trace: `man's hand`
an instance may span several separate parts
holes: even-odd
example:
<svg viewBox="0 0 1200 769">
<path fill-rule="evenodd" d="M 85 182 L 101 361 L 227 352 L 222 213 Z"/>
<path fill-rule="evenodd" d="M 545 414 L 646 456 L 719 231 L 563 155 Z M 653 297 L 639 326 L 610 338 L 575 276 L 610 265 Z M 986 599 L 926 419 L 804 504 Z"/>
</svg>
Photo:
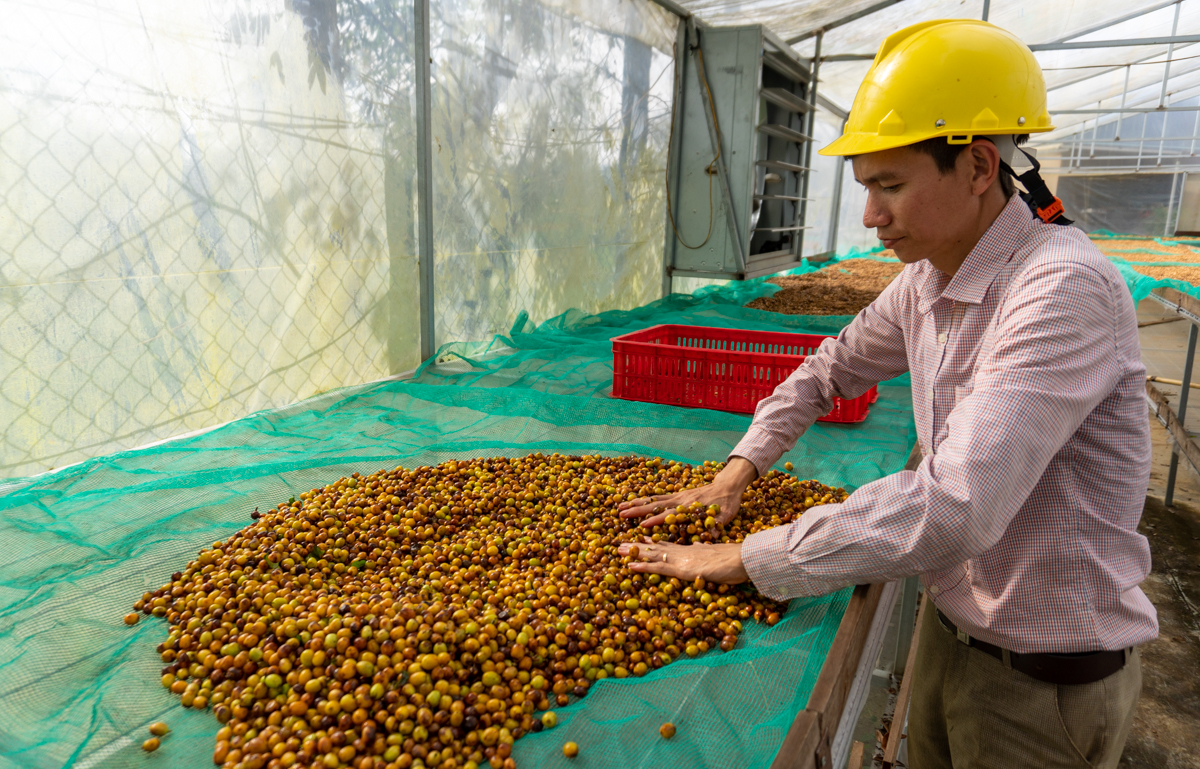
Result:
<svg viewBox="0 0 1200 769">
<path fill-rule="evenodd" d="M 716 517 L 720 525 L 728 523 L 739 511 L 742 496 L 748 486 L 757 476 L 757 470 L 751 462 L 741 457 L 732 457 L 711 484 L 670 494 L 635 499 L 618 505 L 622 518 L 651 516 L 640 524 L 644 527 L 651 527 L 661 524 L 677 507 L 698 502 L 705 506 L 716 505 L 720 506 L 720 514 Z"/>
<path fill-rule="evenodd" d="M 634 547 L 638 548 L 638 560 L 629 564 L 630 570 L 645 573 L 657 573 L 690 582 L 700 577 L 706 581 L 722 584 L 737 584 L 750 581 L 741 558 L 741 543 L 680 545 L 654 542 L 646 538 L 643 543 L 622 543 L 617 551 L 623 556 L 631 555 Z"/>
</svg>

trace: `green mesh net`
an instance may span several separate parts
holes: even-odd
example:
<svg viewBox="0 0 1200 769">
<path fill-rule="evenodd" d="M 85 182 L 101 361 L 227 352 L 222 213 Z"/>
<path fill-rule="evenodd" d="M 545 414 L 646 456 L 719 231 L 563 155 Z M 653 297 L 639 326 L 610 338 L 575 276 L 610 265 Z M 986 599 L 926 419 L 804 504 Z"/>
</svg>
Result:
<svg viewBox="0 0 1200 769">
<path fill-rule="evenodd" d="M 158 587 L 205 546 L 250 523 L 250 512 L 356 471 L 435 464 L 452 458 L 542 453 L 650 455 L 690 462 L 724 458 L 750 424 L 750 416 L 612 400 L 610 337 L 661 322 L 834 334 L 849 318 L 783 316 L 741 306 L 777 287 L 756 281 L 674 296 L 634 310 L 589 316 L 570 312 L 534 327 L 522 316 L 509 334 L 481 347 L 447 346 L 411 380 L 380 382 L 333 391 L 283 409 L 256 414 L 199 436 L 90 460 L 51 474 L 5 482 L 0 493 L 0 767 L 202 767 L 210 764 L 217 723 L 210 712 L 185 711 L 159 684 L 161 663 L 154 647 L 166 637 L 166 622 L 150 619 L 128 628 L 120 620 L 143 591 Z M 641 679 L 604 680 L 584 699 L 563 710 L 559 728 L 519 740 L 514 753 L 520 766 L 567 766 L 561 743 L 574 739 L 582 750 L 571 766 L 769 766 L 796 712 L 804 706 L 842 615 L 849 593 L 842 591 L 831 596 L 793 601 L 784 620 L 771 629 L 750 624 L 734 652 L 680 660 Z M 901 469 L 915 438 L 907 376 L 884 384 L 866 422 L 854 425 L 817 423 L 787 456 L 797 474 L 851 489 Z M 166 720 L 173 730 L 156 754 L 146 755 L 138 748 L 152 720 Z M 670 719 L 680 730 L 670 742 L 658 736 L 658 725 Z"/>
</svg>

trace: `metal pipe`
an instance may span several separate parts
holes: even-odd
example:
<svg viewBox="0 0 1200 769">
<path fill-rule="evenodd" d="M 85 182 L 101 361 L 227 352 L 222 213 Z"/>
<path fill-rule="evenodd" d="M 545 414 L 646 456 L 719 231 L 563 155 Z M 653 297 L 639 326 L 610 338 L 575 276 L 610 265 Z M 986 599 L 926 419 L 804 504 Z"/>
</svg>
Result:
<svg viewBox="0 0 1200 769">
<path fill-rule="evenodd" d="M 1157 156 L 1156 165 L 1161 166 L 1163 158 L 1163 152 L 1165 141 L 1168 115 L 1164 114 L 1162 116 L 1162 127 L 1161 127 L 1159 144 Z"/>
<path fill-rule="evenodd" d="M 827 235 L 825 252 L 836 252 L 840 217 L 840 207 L 842 192 L 844 172 L 846 163 L 842 159 L 836 158 L 837 165 L 834 174 L 831 210 L 831 220 Z M 842 121 L 842 132 L 845 132 L 846 120 Z"/>
<path fill-rule="evenodd" d="M 1185 362 L 1179 402 L 1178 420 L 1181 427 L 1185 426 L 1186 411 L 1190 394 L 1194 355 L 1197 344 L 1198 328 L 1195 324 L 1189 324 L 1190 328 L 1189 333 L 1187 355 Z M 1173 443 L 1164 502 L 1168 506 L 1173 505 L 1173 497 L 1178 465 L 1178 448 Z"/>
<path fill-rule="evenodd" d="M 687 25 L 685 19 L 679 19 L 677 26 L 674 67 L 676 68 L 672 109 L 672 134 L 668 137 L 667 180 L 666 199 L 664 203 L 667 210 L 663 258 L 662 292 L 664 297 L 672 293 L 674 258 L 677 246 L 674 226 L 672 217 L 678 212 L 670 210 L 672 191 L 676 196 L 675 204 L 678 205 L 678 179 L 680 163 L 682 127 L 681 122 L 675 119 L 684 109 L 684 83 L 686 75 Z"/>
<path fill-rule="evenodd" d="M 1095 158 L 1095 150 L 1098 132 L 1098 128 L 1100 121 L 1100 115 L 1097 113 L 1093 127 L 1093 133 L 1091 145 L 1089 152 L 1089 158 Z M 1098 106 L 1101 104 L 1098 101 Z"/>
<path fill-rule="evenodd" d="M 1188 175 L 1188 171 L 1183 171 L 1180 181 L 1179 200 L 1178 204 L 1176 205 L 1175 222 L 1172 235 L 1179 230 L 1179 226 L 1182 210 L 1182 206 L 1186 192 L 1186 184 Z"/>
<path fill-rule="evenodd" d="M 1140 168 L 1140 164 L 1144 148 L 1146 125 L 1148 121 L 1147 115 L 1143 114 L 1143 124 L 1142 129 L 1139 134 L 1138 145 L 1138 153 L 1136 157 L 1135 172 Z"/>
<path fill-rule="evenodd" d="M 1170 73 L 1171 58 L 1173 54 L 1174 46 L 1173 40 L 1168 46 L 1159 102 L 1159 107 L 1166 107 L 1165 103 Z M 1171 35 L 1172 39 L 1176 36 L 1180 14 L 1181 2 L 1176 1 Z"/>
<path fill-rule="evenodd" d="M 1168 107 L 1132 108 L 1126 108 L 1114 109 L 1110 108 L 1096 109 L 1074 109 L 1048 110 L 1052 114 L 1078 114 L 1082 115 L 1103 114 L 1136 114 L 1166 112 L 1193 112 L 1200 111 L 1200 106 Z"/>
<path fill-rule="evenodd" d="M 416 116 L 418 252 L 418 274 L 421 360 L 425 361 L 433 357 L 436 351 L 435 328 L 435 302 L 432 175 L 431 84 L 430 0 L 413 0 L 414 36 Z"/>
<path fill-rule="evenodd" d="M 1064 138 L 1052 140 L 1052 142 L 1031 142 L 1026 145 L 1035 148 L 1039 146 L 1052 146 L 1066 142 L 1070 137 L 1062 137 Z M 1196 137 L 1188 135 L 1189 136 L 1173 137 L 1166 137 L 1163 142 L 1192 142 L 1192 140 L 1200 137 Z M 1096 144 L 1114 144 L 1118 146 L 1128 146 L 1129 142 L 1119 142 L 1115 139 L 1096 139 Z M 1185 155 L 1180 155 L 1180 157 L 1188 157 Z M 1173 154 L 1167 157 L 1175 157 Z"/>
<path fill-rule="evenodd" d="M 1106 28 L 1111 27 L 1167 7 L 1179 1 L 1177 0 L 1166 0 L 1153 6 L 1146 7 L 1117 18 L 1105 21 L 1072 33 L 1063 37 L 1051 42 L 1062 42 L 1087 35 Z"/>
<path fill-rule="evenodd" d="M 651 1 L 683 19 L 688 19 L 692 18 L 692 13 L 682 6 L 672 0 L 651 0 Z"/>
<path fill-rule="evenodd" d="M 1036 52 L 1042 51 L 1073 50 L 1101 48 L 1132 47 L 1138 46 L 1157 45 L 1188 44 L 1200 42 L 1200 35 L 1172 35 L 1168 37 L 1127 38 L 1123 39 L 1035 44 L 1029 46 L 1030 50 Z"/>
<path fill-rule="evenodd" d="M 899 0 L 884 0 L 868 7 L 794 37 L 786 40 L 787 44 L 794 46 L 798 43 L 813 37 L 820 33 L 828 31 L 852 22 L 858 19 L 884 9 L 901 1 Z"/>
<path fill-rule="evenodd" d="M 816 105 L 819 85 L 820 56 L 823 40 L 824 30 L 819 30 L 816 35 L 814 53 L 812 60 L 809 99 L 810 108 L 807 117 L 807 128 L 805 132 L 810 138 L 805 142 L 803 166 L 807 169 L 803 173 L 803 177 L 800 196 L 802 199 L 796 209 L 795 227 L 804 225 L 807 212 L 807 200 L 810 188 L 812 147 L 815 135 Z M 803 230 L 798 230 L 793 238 L 792 247 L 792 254 L 798 258 L 803 256 Z"/>
<path fill-rule="evenodd" d="M 1042 141 L 1044 142 L 1030 141 L 1027 146 L 1033 147 L 1048 146 L 1052 146 L 1067 141 L 1070 137 L 1062 137 L 1064 138 L 1051 141 Z M 1165 137 L 1164 141 L 1180 142 L 1191 141 L 1200 137 L 1200 136 L 1185 135 L 1181 136 L 1171 136 Z M 1129 141 L 1121 141 L 1114 139 L 1107 139 L 1103 140 L 1097 139 L 1094 142 L 1099 145 L 1128 145 Z"/>
<path fill-rule="evenodd" d="M 913 576 L 904 579 L 901 584 L 901 604 L 897 634 L 893 673 L 898 676 L 904 676 L 915 623 L 919 586 L 919 577 Z"/>
<path fill-rule="evenodd" d="M 1191 44 L 1200 42 L 1200 35 L 1175 35 L 1167 37 L 1156 37 L 1070 42 L 1055 42 L 1029 45 L 1029 49 L 1034 52 L 1065 50 L 1076 50 L 1100 48 L 1113 48 L 1147 46 L 1156 45 Z M 842 61 L 873 60 L 876 54 L 835 54 L 824 57 L 824 61 Z"/>
<path fill-rule="evenodd" d="M 1177 188 L 1179 177 L 1179 173 L 1172 173 L 1172 186 L 1168 202 L 1168 208 L 1166 214 L 1164 228 L 1164 237 L 1169 237 L 1172 235 L 1171 218 L 1173 212 Z"/>
<path fill-rule="evenodd" d="M 1131 68 L 1130 65 L 1126 65 L 1126 69 L 1121 100 L 1121 107 L 1118 113 L 1118 123 L 1116 131 L 1116 139 L 1119 140 L 1122 126 L 1123 116 L 1125 112 Z"/>
<path fill-rule="evenodd" d="M 1193 135 L 1189 153 L 1191 156 L 1195 156 L 1196 144 L 1196 140 L 1197 136 L 1200 136 L 1200 110 L 1198 110 L 1196 114 Z"/>
<path fill-rule="evenodd" d="M 982 12 L 981 16 L 981 20 L 988 21 L 989 17 L 990 5 L 990 0 L 983 0 Z"/>
</svg>

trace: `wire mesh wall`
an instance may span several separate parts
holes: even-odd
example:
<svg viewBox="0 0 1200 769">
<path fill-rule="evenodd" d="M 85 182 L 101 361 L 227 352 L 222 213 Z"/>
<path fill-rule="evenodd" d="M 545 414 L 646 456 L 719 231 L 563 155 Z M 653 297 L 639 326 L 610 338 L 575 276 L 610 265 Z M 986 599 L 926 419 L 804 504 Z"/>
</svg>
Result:
<svg viewBox="0 0 1200 769">
<path fill-rule="evenodd" d="M 198 3 L 109 0 L 92 4 L 60 2 L 43 7 L 0 1 L 0 254 L 0 370 L 1 474 L 25 474 L 212 424 L 349 383 L 383 376 L 415 364 L 415 326 L 410 309 L 398 306 L 415 271 L 409 214 L 394 228 L 386 215 L 390 196 L 407 200 L 404 152 L 387 153 L 388 116 L 366 110 L 370 88 L 352 75 L 365 36 L 339 44 L 334 6 L 296 0 L 293 10 L 262 0 Z M 401 47 L 391 56 L 410 70 Z M 404 96 L 403 78 L 387 86 Z"/>
</svg>

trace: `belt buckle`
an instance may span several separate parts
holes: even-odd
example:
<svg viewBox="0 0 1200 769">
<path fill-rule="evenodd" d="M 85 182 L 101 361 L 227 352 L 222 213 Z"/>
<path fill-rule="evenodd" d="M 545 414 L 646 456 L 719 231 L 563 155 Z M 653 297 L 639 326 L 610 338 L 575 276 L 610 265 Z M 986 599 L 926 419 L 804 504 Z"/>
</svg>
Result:
<svg viewBox="0 0 1200 769">
<path fill-rule="evenodd" d="M 960 628 L 956 627 L 955 629 L 956 635 L 959 641 L 968 646 L 971 646 L 972 637 Z"/>
</svg>

